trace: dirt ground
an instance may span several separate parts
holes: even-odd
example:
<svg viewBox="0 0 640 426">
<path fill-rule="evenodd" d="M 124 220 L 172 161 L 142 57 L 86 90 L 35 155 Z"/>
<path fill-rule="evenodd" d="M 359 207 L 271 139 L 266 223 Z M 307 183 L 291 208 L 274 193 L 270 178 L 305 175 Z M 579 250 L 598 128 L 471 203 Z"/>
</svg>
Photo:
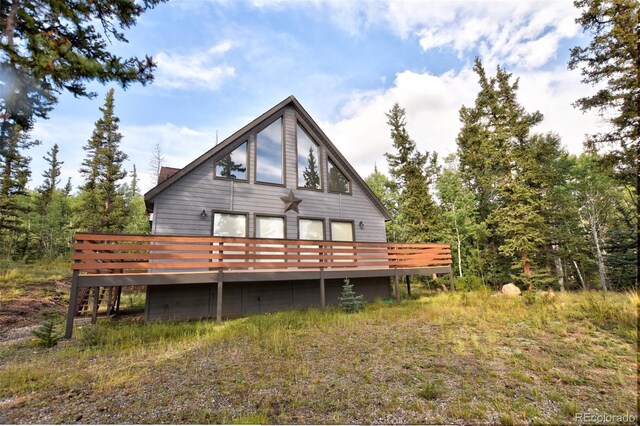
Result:
<svg viewBox="0 0 640 426">
<path fill-rule="evenodd" d="M 29 284 L 28 290 L 19 297 L 0 302 L 0 341 L 20 339 L 31 335 L 31 330 L 38 326 L 45 315 L 56 312 L 64 314 L 68 307 L 67 299 L 69 294 L 70 282 L 67 278 L 59 281 L 43 283 Z"/>
</svg>

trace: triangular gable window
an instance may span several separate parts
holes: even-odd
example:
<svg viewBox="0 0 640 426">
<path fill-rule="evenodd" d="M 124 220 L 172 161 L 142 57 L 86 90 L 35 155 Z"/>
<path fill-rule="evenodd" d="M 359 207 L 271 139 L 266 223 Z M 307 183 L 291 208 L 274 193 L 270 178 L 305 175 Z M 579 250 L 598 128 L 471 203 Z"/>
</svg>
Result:
<svg viewBox="0 0 640 426">
<path fill-rule="evenodd" d="M 346 193 L 350 193 L 350 182 L 346 177 L 335 165 L 331 160 L 328 160 L 328 188 L 330 192 Z"/>
<path fill-rule="evenodd" d="M 216 161 L 214 169 L 215 169 L 215 176 L 217 177 L 240 180 L 247 180 L 247 143 L 246 141 L 223 157 Z"/>
<path fill-rule="evenodd" d="M 302 127 L 298 123 L 296 132 L 297 140 L 297 153 L 298 183 L 298 187 L 313 189 L 322 189 L 319 161 L 319 147 L 309 136 Z"/>
</svg>

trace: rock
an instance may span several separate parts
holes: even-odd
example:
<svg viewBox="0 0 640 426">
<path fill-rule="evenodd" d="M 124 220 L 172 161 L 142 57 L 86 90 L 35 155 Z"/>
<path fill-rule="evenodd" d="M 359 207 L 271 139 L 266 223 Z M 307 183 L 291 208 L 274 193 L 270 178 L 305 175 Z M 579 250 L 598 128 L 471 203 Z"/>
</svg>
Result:
<svg viewBox="0 0 640 426">
<path fill-rule="evenodd" d="M 502 294 L 510 296 L 517 296 L 521 295 L 521 290 L 515 285 L 511 283 L 504 285 L 501 290 Z"/>
</svg>

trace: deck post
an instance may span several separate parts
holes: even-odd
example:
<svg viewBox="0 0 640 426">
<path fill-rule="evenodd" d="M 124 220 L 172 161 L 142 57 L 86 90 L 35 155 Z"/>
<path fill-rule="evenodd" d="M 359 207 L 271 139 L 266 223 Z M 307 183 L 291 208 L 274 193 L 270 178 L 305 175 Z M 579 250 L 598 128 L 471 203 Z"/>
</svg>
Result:
<svg viewBox="0 0 640 426">
<path fill-rule="evenodd" d="M 394 285 L 396 300 L 399 301 L 400 301 L 399 281 L 398 271 L 397 268 L 394 268 Z"/>
<path fill-rule="evenodd" d="M 100 287 L 94 287 L 93 290 L 93 302 L 92 309 L 91 324 L 96 324 L 97 320 L 98 307 L 99 301 L 99 297 Z"/>
<path fill-rule="evenodd" d="M 324 272 L 324 268 L 320 268 L 320 297 L 321 309 L 325 309 L 326 305 L 325 294 L 325 285 Z"/>
<path fill-rule="evenodd" d="M 449 267 L 449 273 L 450 289 L 453 293 L 455 290 L 455 281 L 453 271 L 453 269 L 451 265 Z"/>
<path fill-rule="evenodd" d="M 221 324 L 222 318 L 222 305 L 223 283 L 223 274 L 222 270 L 219 270 L 218 275 L 217 291 L 216 304 L 216 322 Z"/>
<path fill-rule="evenodd" d="M 406 275 L 405 278 L 406 284 L 407 286 L 408 296 L 411 297 L 411 288 L 410 279 L 410 275 Z"/>
<path fill-rule="evenodd" d="M 74 324 L 74 319 L 76 315 L 77 309 L 78 283 L 79 279 L 79 271 L 75 270 L 73 274 L 71 282 L 71 288 L 69 304 L 69 308 L 67 317 L 66 328 L 64 338 L 67 339 L 71 338 Z"/>
<path fill-rule="evenodd" d="M 111 315 L 112 314 L 113 302 L 112 304 L 113 298 L 113 287 L 110 286 L 108 289 L 108 296 L 107 311 L 107 315 Z"/>
</svg>

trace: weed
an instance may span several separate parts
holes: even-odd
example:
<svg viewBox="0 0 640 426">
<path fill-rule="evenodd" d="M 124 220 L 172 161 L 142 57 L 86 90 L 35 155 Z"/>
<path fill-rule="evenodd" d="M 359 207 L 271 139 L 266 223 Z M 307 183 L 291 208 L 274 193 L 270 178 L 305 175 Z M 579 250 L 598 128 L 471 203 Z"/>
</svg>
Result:
<svg viewBox="0 0 640 426">
<path fill-rule="evenodd" d="M 417 394 L 419 396 L 427 400 L 437 400 L 443 395 L 444 391 L 444 383 L 442 379 L 437 379 L 423 384 Z"/>
</svg>

